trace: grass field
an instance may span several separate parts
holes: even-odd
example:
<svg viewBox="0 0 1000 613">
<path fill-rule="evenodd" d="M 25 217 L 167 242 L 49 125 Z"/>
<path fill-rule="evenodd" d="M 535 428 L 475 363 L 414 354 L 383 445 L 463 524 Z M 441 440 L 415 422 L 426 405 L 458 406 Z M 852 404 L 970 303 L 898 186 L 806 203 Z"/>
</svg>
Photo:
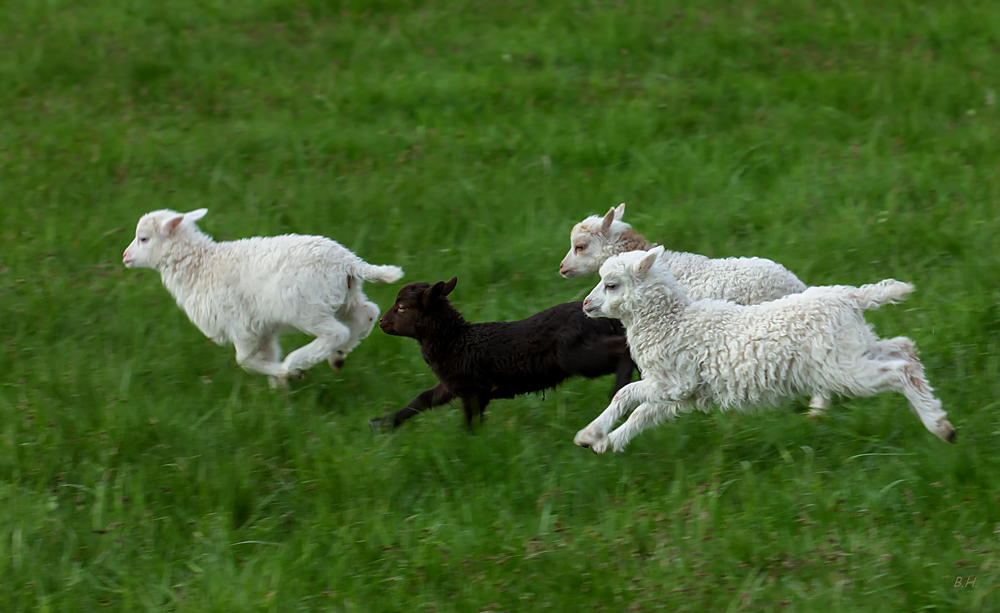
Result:
<svg viewBox="0 0 1000 613">
<path fill-rule="evenodd" d="M 1000 611 L 1000 260 L 1000 8 L 988 1 L 619 0 L 401 1 L 52 0 L 0 3 L 0 608 L 4 611 L 777 611 Z M 283 392 L 236 367 L 233 348 L 214 346 L 188 321 L 152 271 L 125 270 L 120 259 L 141 213 L 160 208 L 211 210 L 200 226 L 218 239 L 291 232 L 329 235 L 371 262 L 400 264 L 409 282 L 460 278 L 452 299 L 471 321 L 514 319 L 586 294 L 598 279 L 562 280 L 556 272 L 574 222 L 624 201 L 636 229 L 670 248 L 715 256 L 756 255 L 782 262 L 808 284 L 862 284 L 893 276 L 917 285 L 907 302 L 868 314 L 880 334 L 912 336 L 960 442 L 947 446 L 925 430 L 899 395 L 835 402 L 824 421 L 807 421 L 801 403 L 750 414 L 691 414 L 640 435 L 624 453 L 596 456 L 572 445 L 572 435 L 605 408 L 612 380 L 572 381 L 551 393 L 495 403 L 478 435 L 466 435 L 456 405 L 427 413 L 393 433 L 373 435 L 366 422 L 435 383 L 414 342 L 373 331 L 336 374 L 323 364 Z M 385 309 L 401 285 L 367 285 L 367 294 Z"/>
</svg>

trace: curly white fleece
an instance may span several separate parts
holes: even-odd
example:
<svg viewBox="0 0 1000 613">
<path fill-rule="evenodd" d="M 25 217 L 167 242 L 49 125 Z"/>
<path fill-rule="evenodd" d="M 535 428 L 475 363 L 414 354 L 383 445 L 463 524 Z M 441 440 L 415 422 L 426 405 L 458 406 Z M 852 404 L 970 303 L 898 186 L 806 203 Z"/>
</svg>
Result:
<svg viewBox="0 0 1000 613">
<path fill-rule="evenodd" d="M 892 280 L 859 287 L 839 286 L 813 287 L 801 293 L 758 305 L 744 306 L 717 300 L 691 300 L 662 259 L 662 247 L 648 251 L 636 251 L 612 257 L 600 269 L 602 280 L 585 301 L 584 308 L 591 316 L 619 318 L 626 327 L 631 354 L 642 374 L 642 380 L 621 389 L 605 412 L 577 434 L 575 442 L 599 452 L 621 449 L 644 428 L 692 409 L 708 410 L 710 406 L 740 409 L 772 404 L 804 392 L 864 397 L 888 390 L 903 393 L 927 429 L 943 439 L 953 442 L 955 433 L 926 379 L 910 338 L 879 339 L 864 319 L 862 311 L 899 300 L 914 289 L 912 285 Z M 624 425 L 611 432 L 617 420 L 634 410 Z"/>
<path fill-rule="evenodd" d="M 234 343 L 238 362 L 244 369 L 284 380 L 326 359 L 338 369 L 347 353 L 370 333 L 380 309 L 361 292 L 363 280 L 394 282 L 404 274 L 397 266 L 372 266 L 335 241 L 321 236 L 288 235 L 250 238 L 219 243 L 199 230 L 194 223 L 208 211 L 202 209 L 185 214 L 164 209 L 146 214 L 137 222 L 136 237 L 123 254 L 125 266 L 152 268 L 160 272 L 163 283 L 194 324 L 216 344 Z M 316 336 L 315 340 L 281 360 L 278 335 L 292 329 Z"/>
<path fill-rule="evenodd" d="M 711 258 L 697 254 L 664 250 L 660 259 L 691 299 L 719 299 L 743 305 L 757 304 L 804 291 L 807 286 L 782 265 L 765 258 Z M 608 259 L 619 254 L 639 250 L 647 250 L 652 247 L 644 237 L 636 233 L 629 224 L 622 221 L 626 206 L 622 203 L 617 207 L 612 207 L 604 217 L 590 216 L 575 226 L 571 233 L 571 248 L 560 265 L 560 273 L 566 278 L 595 274 Z M 822 415 L 829 403 L 829 397 L 813 392 L 810 402 L 810 418 Z"/>
</svg>

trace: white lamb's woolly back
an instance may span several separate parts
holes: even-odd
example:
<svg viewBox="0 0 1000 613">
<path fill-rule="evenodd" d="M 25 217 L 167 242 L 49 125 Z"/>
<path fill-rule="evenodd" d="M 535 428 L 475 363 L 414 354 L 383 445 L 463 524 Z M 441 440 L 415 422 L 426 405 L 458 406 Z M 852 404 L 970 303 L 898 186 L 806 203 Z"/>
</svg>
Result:
<svg viewBox="0 0 1000 613">
<path fill-rule="evenodd" d="M 587 298 L 584 308 L 594 316 L 619 318 L 626 327 L 629 348 L 644 380 L 623 389 L 606 413 L 617 414 L 641 406 L 612 443 L 616 450 L 643 427 L 694 408 L 746 408 L 773 405 L 802 393 L 839 394 L 855 397 L 891 390 L 905 394 L 927 428 L 947 441 L 955 435 L 937 399 L 933 398 L 909 339 L 880 340 L 863 318 L 863 310 L 894 302 L 914 290 L 911 285 L 893 280 L 858 287 L 842 286 L 815 287 L 765 303 L 747 306 L 714 299 L 692 300 L 663 260 L 668 255 L 659 248 L 646 252 L 632 252 L 609 259 L 601 268 L 602 281 Z M 582 442 L 599 445 L 610 417 L 602 417 L 580 434 Z"/>
<path fill-rule="evenodd" d="M 363 280 L 393 282 L 402 277 L 402 270 L 394 266 L 372 266 L 338 243 L 326 237 L 291 234 L 217 242 L 195 226 L 205 210 L 184 215 L 165 209 L 144 215 L 137 224 L 136 238 L 123 255 L 127 266 L 158 269 L 165 286 L 198 329 L 218 344 L 235 343 L 238 361 L 249 370 L 283 378 L 338 352 L 338 361 L 370 332 L 378 313 L 377 306 L 367 301 L 361 290 Z M 317 336 L 318 346 L 309 345 L 289 355 L 283 364 L 277 364 L 276 336 L 290 327 Z"/>
<path fill-rule="evenodd" d="M 747 305 L 761 303 L 805 290 L 806 285 L 782 265 L 767 259 L 751 257 L 713 259 L 703 255 L 665 250 L 661 260 L 693 299 L 715 298 Z M 571 235 L 571 248 L 559 267 L 562 275 L 568 278 L 597 273 L 602 265 L 616 255 L 651 248 L 645 238 L 635 232 L 630 225 L 620 220 L 624 213 L 624 205 L 611 209 L 605 217 L 591 216 L 574 226 Z"/>
</svg>

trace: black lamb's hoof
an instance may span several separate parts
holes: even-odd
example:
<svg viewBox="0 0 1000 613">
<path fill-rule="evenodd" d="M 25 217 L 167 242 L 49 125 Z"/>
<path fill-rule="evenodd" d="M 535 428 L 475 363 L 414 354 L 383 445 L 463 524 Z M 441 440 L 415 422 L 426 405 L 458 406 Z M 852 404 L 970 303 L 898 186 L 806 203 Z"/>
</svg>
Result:
<svg viewBox="0 0 1000 613">
<path fill-rule="evenodd" d="M 374 418 L 369 420 L 368 424 L 370 428 L 373 432 L 380 432 L 385 428 L 386 418 Z"/>
</svg>

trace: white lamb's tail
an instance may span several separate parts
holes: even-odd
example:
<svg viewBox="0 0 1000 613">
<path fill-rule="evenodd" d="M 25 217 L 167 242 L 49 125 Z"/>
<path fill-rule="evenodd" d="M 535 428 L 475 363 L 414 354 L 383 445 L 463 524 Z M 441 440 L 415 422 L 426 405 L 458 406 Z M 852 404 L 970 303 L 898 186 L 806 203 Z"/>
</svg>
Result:
<svg viewBox="0 0 1000 613">
<path fill-rule="evenodd" d="M 379 281 L 389 283 L 394 283 L 403 277 L 404 273 L 402 269 L 396 266 L 388 265 L 378 266 L 360 262 L 355 269 L 355 275 L 365 281 Z"/>
<path fill-rule="evenodd" d="M 849 292 L 850 299 L 854 301 L 857 306 L 863 310 L 875 309 L 885 304 L 897 302 L 915 289 L 913 285 L 892 279 L 888 279 L 875 284 L 869 284 L 854 288 Z"/>
</svg>

